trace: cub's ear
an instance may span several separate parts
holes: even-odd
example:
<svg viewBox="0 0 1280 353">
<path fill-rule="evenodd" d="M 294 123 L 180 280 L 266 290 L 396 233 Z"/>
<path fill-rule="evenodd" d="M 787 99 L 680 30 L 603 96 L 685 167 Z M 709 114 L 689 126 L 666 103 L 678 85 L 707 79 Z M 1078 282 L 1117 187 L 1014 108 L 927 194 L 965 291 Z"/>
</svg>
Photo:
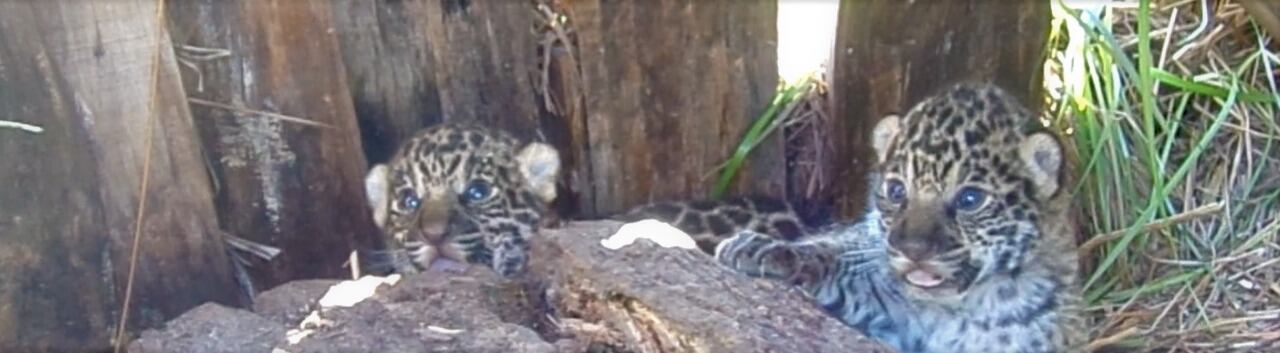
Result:
<svg viewBox="0 0 1280 353">
<path fill-rule="evenodd" d="M 532 142 L 521 149 L 517 156 L 517 160 L 521 174 L 523 175 L 528 187 L 544 202 L 552 202 L 556 197 L 556 183 L 558 179 L 561 165 L 557 150 L 553 147 L 544 143 Z"/>
<path fill-rule="evenodd" d="M 884 163 L 887 159 L 889 151 L 889 146 L 901 131 L 900 124 L 901 119 L 897 114 L 892 114 L 884 117 L 879 121 L 873 131 L 872 143 L 880 163 Z"/>
<path fill-rule="evenodd" d="M 366 200 L 372 212 L 375 223 L 380 228 L 384 226 L 387 218 L 389 204 L 388 203 L 389 198 L 388 167 L 384 164 L 376 164 L 367 173 L 364 180 L 366 195 Z"/>
<path fill-rule="evenodd" d="M 1049 133 L 1039 132 L 1029 136 L 1019 145 L 1019 155 L 1032 182 L 1037 187 L 1036 196 L 1041 199 L 1047 199 L 1056 193 L 1060 187 L 1059 182 L 1059 177 L 1062 170 L 1063 158 L 1062 148 L 1057 138 Z"/>
</svg>

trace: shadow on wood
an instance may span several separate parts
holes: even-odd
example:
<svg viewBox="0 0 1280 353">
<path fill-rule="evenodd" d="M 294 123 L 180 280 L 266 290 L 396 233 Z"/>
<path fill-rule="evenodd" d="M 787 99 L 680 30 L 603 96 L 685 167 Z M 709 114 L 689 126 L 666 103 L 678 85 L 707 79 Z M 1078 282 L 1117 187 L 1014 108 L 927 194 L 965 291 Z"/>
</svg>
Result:
<svg viewBox="0 0 1280 353">
<path fill-rule="evenodd" d="M 364 137 L 366 156 L 372 163 L 385 161 L 404 138 L 425 126 L 442 121 L 473 121 L 515 132 L 523 138 L 532 138 L 539 125 L 540 110 L 535 90 L 537 39 L 533 32 L 535 12 L 531 1 L 457 1 L 435 0 L 377 1 L 331 0 L 334 14 L 333 26 L 339 38 L 350 92 Z"/>
</svg>

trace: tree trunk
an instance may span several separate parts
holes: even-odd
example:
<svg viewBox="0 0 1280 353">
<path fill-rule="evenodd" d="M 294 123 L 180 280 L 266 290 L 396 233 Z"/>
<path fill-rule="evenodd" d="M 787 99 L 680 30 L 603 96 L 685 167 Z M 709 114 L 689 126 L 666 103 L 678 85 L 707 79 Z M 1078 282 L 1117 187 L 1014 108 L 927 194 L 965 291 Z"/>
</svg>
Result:
<svg viewBox="0 0 1280 353">
<path fill-rule="evenodd" d="M 904 113 L 916 102 L 948 85 L 965 81 L 993 82 L 1020 97 L 1031 110 L 1041 107 L 1041 87 L 1043 55 L 1050 21 L 1050 3 L 1045 1 L 988 1 L 984 0 L 922 1 L 869 0 L 865 1 L 842 1 L 834 51 L 831 92 L 835 122 L 836 167 L 841 169 L 835 179 L 844 183 L 845 196 L 841 211 L 847 217 L 862 210 L 866 183 L 861 177 L 876 163 L 869 144 L 870 133 L 880 118 L 889 113 Z"/>
<path fill-rule="evenodd" d="M 209 181 L 167 33 L 156 13 L 157 0 L 131 0 L 106 3 L 90 2 L 0 1 L 0 118 L 42 126 L 40 134 L 0 127 L 0 200 L 0 328 L 0 351 L 100 351 L 108 348 L 123 305 L 138 207 L 144 194 L 146 201 L 131 301 L 129 329 L 151 328 L 202 302 L 213 301 L 236 305 L 239 294 L 218 231 Z M 146 189 L 141 191 L 145 160 L 151 157 Z"/>
<path fill-rule="evenodd" d="M 754 119 L 765 109 L 777 87 L 776 50 L 776 1 L 762 0 L 737 2 L 670 0 L 641 2 L 565 1 L 561 9 L 568 18 L 565 31 L 576 35 L 575 47 L 557 56 L 555 69 L 556 100 L 562 102 L 572 148 L 561 152 L 579 163 L 568 171 L 568 183 L 582 194 L 573 196 L 585 215 L 609 213 L 652 200 L 707 196 L 716 180 L 717 167 L 732 153 Z M 738 178 L 737 190 L 779 196 L 784 194 L 785 172 L 781 138 L 774 137 L 759 146 Z"/>
<path fill-rule="evenodd" d="M 225 51 L 225 57 L 189 56 L 183 80 L 193 100 L 193 109 L 217 179 L 217 206 L 222 224 L 234 235 L 281 248 L 282 254 L 255 274 L 265 288 L 291 279 L 341 276 L 347 272 L 341 267 L 351 250 L 373 246 L 377 233 L 370 218 L 363 191 L 364 162 L 359 133 L 343 73 L 344 69 L 328 2 L 280 0 L 239 0 L 235 1 L 184 1 L 171 3 L 171 25 L 184 53 Z M 307 119 L 311 124 L 283 120 L 249 110 Z"/>
</svg>

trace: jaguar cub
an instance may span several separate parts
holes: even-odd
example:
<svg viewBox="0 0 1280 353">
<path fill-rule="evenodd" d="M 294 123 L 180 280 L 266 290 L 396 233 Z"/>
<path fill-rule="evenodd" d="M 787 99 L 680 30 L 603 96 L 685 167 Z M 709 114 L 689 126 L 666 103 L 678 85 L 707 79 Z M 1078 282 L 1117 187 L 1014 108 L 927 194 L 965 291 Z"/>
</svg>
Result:
<svg viewBox="0 0 1280 353">
<path fill-rule="evenodd" d="M 873 143 L 879 163 L 865 217 L 795 243 L 745 231 L 719 245 L 715 256 L 723 264 L 748 274 L 788 281 L 802 288 L 827 310 L 847 324 L 903 352 L 1074 352 L 1083 350 L 1087 330 L 1081 316 L 1074 226 L 1068 213 L 1073 201 L 1066 189 L 1063 150 L 1055 136 L 1038 128 L 1036 117 L 1005 92 L 991 85 L 961 84 L 917 104 L 904 117 L 886 117 L 874 128 Z"/>
<path fill-rule="evenodd" d="M 556 198 L 556 183 L 560 169 L 559 155 L 553 147 L 539 142 L 522 143 L 503 131 L 468 124 L 444 123 L 427 128 L 408 139 L 387 163 L 376 165 L 366 174 L 365 185 L 374 220 L 384 234 L 387 247 L 383 261 L 396 272 L 411 273 L 430 267 L 438 258 L 484 265 L 505 276 L 514 276 L 522 271 L 528 260 L 528 243 L 544 225 L 549 211 L 547 204 Z M 647 204 L 610 217 L 621 222 L 654 219 L 671 224 L 694 237 L 701 248 L 709 254 L 718 242 L 743 230 L 752 230 L 791 240 L 810 231 L 810 226 L 800 218 L 789 203 L 763 198 L 740 197 L 719 201 L 672 201 Z"/>
<path fill-rule="evenodd" d="M 440 124 L 422 130 L 405 142 L 387 163 L 376 165 L 367 173 L 365 180 L 366 192 L 375 223 L 382 229 L 390 256 L 390 265 L 396 272 L 411 273 L 427 268 L 439 257 L 489 266 L 502 276 L 513 276 L 522 272 L 528 258 L 529 240 L 539 230 L 549 202 L 557 196 L 555 186 L 560 170 L 559 155 L 553 147 L 539 142 L 522 143 L 504 132 L 467 124 Z"/>
</svg>

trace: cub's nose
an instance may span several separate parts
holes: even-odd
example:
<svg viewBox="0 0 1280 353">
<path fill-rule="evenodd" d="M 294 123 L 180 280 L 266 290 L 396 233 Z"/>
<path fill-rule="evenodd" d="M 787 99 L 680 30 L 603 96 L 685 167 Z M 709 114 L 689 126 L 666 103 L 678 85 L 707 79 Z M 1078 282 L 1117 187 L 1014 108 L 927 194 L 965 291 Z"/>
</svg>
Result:
<svg viewBox="0 0 1280 353">
<path fill-rule="evenodd" d="M 431 222 L 427 223 L 421 224 L 418 230 L 423 238 L 429 242 L 434 243 L 440 242 L 443 238 L 446 232 L 447 226 L 447 222 Z"/>
<path fill-rule="evenodd" d="M 914 261 L 923 261 L 928 259 L 936 254 L 937 244 L 921 237 L 911 237 L 907 236 L 891 235 L 889 241 L 891 247 L 900 252 L 908 258 Z"/>
<path fill-rule="evenodd" d="M 935 213 L 926 208 L 922 208 L 915 213 L 904 216 L 889 232 L 889 245 L 913 261 L 925 261 L 938 254 L 938 250 L 943 249 L 946 238 L 943 228 L 936 218 L 934 218 Z"/>
</svg>

